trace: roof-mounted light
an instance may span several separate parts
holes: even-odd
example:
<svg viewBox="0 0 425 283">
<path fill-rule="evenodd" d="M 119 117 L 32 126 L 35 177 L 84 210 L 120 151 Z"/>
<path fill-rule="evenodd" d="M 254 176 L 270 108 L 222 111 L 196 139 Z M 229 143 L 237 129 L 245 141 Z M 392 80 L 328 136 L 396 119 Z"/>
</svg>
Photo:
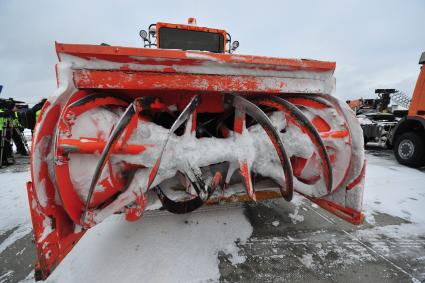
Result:
<svg viewBox="0 0 425 283">
<path fill-rule="evenodd" d="M 189 18 L 188 19 L 188 25 L 196 26 L 197 24 L 196 18 L 192 17 L 191 17 Z"/>
<path fill-rule="evenodd" d="M 236 50 L 239 46 L 239 42 L 237 41 L 233 41 L 231 45 L 231 50 L 232 52 Z"/>
<path fill-rule="evenodd" d="M 143 40 L 147 40 L 148 35 L 147 31 L 143 30 L 140 30 L 139 34 L 140 36 Z"/>
</svg>

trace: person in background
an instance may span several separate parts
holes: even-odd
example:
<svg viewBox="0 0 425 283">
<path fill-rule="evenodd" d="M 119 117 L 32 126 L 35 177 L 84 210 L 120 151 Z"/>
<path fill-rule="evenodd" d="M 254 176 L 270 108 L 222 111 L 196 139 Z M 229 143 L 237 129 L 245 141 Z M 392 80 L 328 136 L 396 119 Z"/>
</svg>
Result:
<svg viewBox="0 0 425 283">
<path fill-rule="evenodd" d="M 29 152 L 27 143 L 25 138 L 23 134 L 24 128 L 22 124 L 20 123 L 19 114 L 18 109 L 14 109 L 14 116 L 12 120 L 12 139 L 14 144 L 15 144 L 17 151 L 17 153 L 23 156 L 28 156 Z"/>
<path fill-rule="evenodd" d="M 23 128 L 25 128 L 30 129 L 33 133 L 35 126 L 36 122 L 43 106 L 47 99 L 43 98 L 43 99 L 32 107 L 18 112 L 18 119 Z"/>
<path fill-rule="evenodd" d="M 14 163 L 14 161 L 11 141 L 12 139 L 12 129 L 13 129 L 11 124 L 13 119 L 15 115 L 13 110 L 16 110 L 14 105 L 10 102 L 4 102 L 0 104 L 0 155 L 1 167 L 10 165 Z"/>
<path fill-rule="evenodd" d="M 15 101 L 11 98 L 7 99 L 0 99 L 0 154 L 1 166 L 6 166 L 14 163 L 14 159 L 12 145 L 12 140 L 15 144 L 17 149 L 17 153 L 23 156 L 29 156 L 29 149 L 23 134 L 25 128 L 30 129 L 33 133 L 36 122 L 43 106 L 47 99 L 43 99 L 31 108 L 26 105 L 22 105 L 23 102 Z"/>
</svg>

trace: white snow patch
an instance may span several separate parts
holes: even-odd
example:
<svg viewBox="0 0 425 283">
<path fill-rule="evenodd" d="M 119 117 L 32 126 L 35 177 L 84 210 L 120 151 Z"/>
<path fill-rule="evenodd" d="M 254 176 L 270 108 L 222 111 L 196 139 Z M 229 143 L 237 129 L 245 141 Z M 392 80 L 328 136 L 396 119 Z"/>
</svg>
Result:
<svg viewBox="0 0 425 283">
<path fill-rule="evenodd" d="M 4 273 L 5 274 L 0 275 L 0 282 L 3 282 L 1 283 L 9 281 L 8 279 L 13 275 L 14 271 L 10 270 Z"/>
<path fill-rule="evenodd" d="M 415 169 L 400 165 L 394 160 L 390 160 L 368 154 L 367 159 L 366 178 L 364 196 L 364 208 L 367 214 L 377 212 L 386 213 L 390 215 L 399 217 L 415 223 L 425 224 L 425 215 L 424 211 L 425 197 L 425 174 Z"/>
<path fill-rule="evenodd" d="M 303 222 L 304 220 L 304 216 L 299 214 L 299 206 L 296 206 L 294 212 L 295 213 L 289 213 L 289 217 L 290 217 L 293 224 L 296 224 L 298 222 Z"/>
<path fill-rule="evenodd" d="M 52 222 L 50 218 L 48 217 L 46 217 L 43 221 L 43 230 L 42 234 L 38 240 L 39 243 L 43 242 L 49 234 L 53 231 L 51 225 L 52 227 Z"/>
<path fill-rule="evenodd" d="M 32 231 L 32 228 L 30 224 L 28 223 L 29 224 L 25 224 L 18 226 L 18 228 L 11 233 L 4 241 L 0 243 L 0 253 L 1 253 L 5 250 L 11 245 Z"/>
<path fill-rule="evenodd" d="M 33 283 L 35 282 L 34 271 L 34 270 L 32 271 L 27 275 L 25 279 L 22 280 L 18 283 Z"/>
<path fill-rule="evenodd" d="M 0 174 L 0 181 L 1 185 L 0 192 L 0 206 L 1 210 L 0 217 L 0 234 L 13 228 L 21 225 L 30 223 L 30 216 L 28 200 L 26 186 L 26 182 L 30 180 L 30 171 L 26 172 L 22 172 L 18 173 L 6 172 Z"/>
<path fill-rule="evenodd" d="M 299 257 L 300 262 L 305 266 L 310 269 L 312 269 L 314 266 L 313 262 L 313 258 L 312 254 L 304 254 L 300 259 Z"/>
<path fill-rule="evenodd" d="M 371 242 L 374 247 L 386 256 L 390 257 L 394 255 L 393 248 L 390 243 L 401 243 L 400 245 L 407 243 L 414 242 L 425 234 L 425 216 L 424 212 L 425 196 L 425 173 L 399 164 L 392 158 L 378 157 L 370 154 L 366 154 L 367 160 L 366 177 L 364 199 L 364 212 L 367 222 L 373 225 L 376 223 L 375 214 L 380 213 L 384 213 L 412 222 L 399 225 L 389 225 L 359 230 L 356 232 L 356 236 L 367 241 Z M 383 236 L 394 239 L 386 244 L 382 239 Z"/>
<path fill-rule="evenodd" d="M 187 58 L 196 59 L 209 60 L 214 61 L 218 61 L 218 59 L 217 58 L 207 54 L 197 53 L 199 52 L 186 52 L 186 56 Z"/>
<path fill-rule="evenodd" d="M 231 254 L 231 261 L 235 264 L 241 263 L 246 259 L 239 254 L 235 241 L 239 240 L 242 245 L 250 236 L 252 232 L 252 227 L 244 215 L 242 207 L 230 206 L 212 209 L 202 209 L 187 215 L 172 215 L 168 213 L 145 215 L 141 221 L 133 223 L 128 223 L 115 216 L 109 218 L 102 223 L 89 230 L 86 234 L 48 279 L 47 282 L 139 282 L 141 278 L 151 282 L 203 282 L 208 280 L 214 282 L 219 279 L 218 258 L 219 250 Z"/>
<path fill-rule="evenodd" d="M 409 224 L 402 224 L 398 225 L 391 225 L 376 227 L 369 229 L 358 230 L 356 233 L 359 237 L 370 240 L 374 237 L 379 237 L 379 235 L 384 235 L 391 238 L 396 239 L 405 239 L 411 237 L 422 237 L 425 233 L 425 225 Z"/>
</svg>

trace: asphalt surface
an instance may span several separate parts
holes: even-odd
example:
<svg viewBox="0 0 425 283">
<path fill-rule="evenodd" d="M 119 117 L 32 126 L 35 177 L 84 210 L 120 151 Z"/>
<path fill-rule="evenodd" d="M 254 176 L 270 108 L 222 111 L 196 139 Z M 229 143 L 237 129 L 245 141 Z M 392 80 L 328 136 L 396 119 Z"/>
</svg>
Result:
<svg viewBox="0 0 425 283">
<path fill-rule="evenodd" d="M 396 240 L 380 235 L 367 239 L 361 239 L 355 235 L 357 231 L 371 228 L 375 226 L 400 225 L 408 221 L 385 214 L 375 214 L 375 225 L 366 223 L 359 226 L 349 224 L 307 201 L 297 206 L 298 213 L 294 213 L 296 205 L 280 200 L 275 200 L 252 204 L 245 204 L 245 213 L 253 228 L 253 234 L 245 244 L 238 244 L 241 255 L 246 256 L 246 262 L 233 266 L 227 254 L 219 252 L 220 282 L 412 282 L 425 282 L 425 261 L 417 259 L 425 256 L 425 235 L 420 235 L 406 239 L 401 238 Z M 0 254 L 0 282 L 18 282 L 26 277 L 32 271 L 36 250 L 30 233 L 10 246 Z M 389 150 L 369 149 L 369 153 L 385 158 L 394 158 Z M 27 162 L 22 159 L 16 170 L 28 170 Z M 13 231 L 12 230 L 0 235 L 0 243 L 4 241 Z"/>
<path fill-rule="evenodd" d="M 224 254 L 220 254 L 220 262 L 221 282 L 409 282 L 424 275 L 425 269 L 422 262 L 417 261 L 419 255 L 425 256 L 425 237 L 419 237 L 414 239 L 395 241 L 384 236 L 368 241 L 362 240 L 355 236 L 357 230 L 366 229 L 373 227 L 367 223 L 360 226 L 351 225 L 316 207 L 313 207 L 306 202 L 299 207 L 300 213 L 305 219 L 301 222 L 294 223 L 293 219 L 288 216 L 294 210 L 287 203 L 277 200 L 254 205 L 248 204 L 246 208 L 246 214 L 253 227 L 254 231 L 247 243 L 240 246 L 242 253 L 248 258 L 244 263 L 234 267 Z M 397 225 L 407 221 L 384 214 L 377 214 L 375 226 Z M 388 257 L 376 246 L 383 246 L 390 247 L 392 251 L 392 256 Z M 275 221 L 279 221 L 279 225 L 275 228 Z"/>
</svg>

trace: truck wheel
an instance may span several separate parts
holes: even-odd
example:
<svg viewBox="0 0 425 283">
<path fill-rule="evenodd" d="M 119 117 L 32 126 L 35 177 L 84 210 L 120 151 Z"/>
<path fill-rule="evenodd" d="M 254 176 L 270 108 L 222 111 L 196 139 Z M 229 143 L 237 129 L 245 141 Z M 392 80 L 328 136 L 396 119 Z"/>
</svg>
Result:
<svg viewBox="0 0 425 283">
<path fill-rule="evenodd" d="M 408 132 L 403 134 L 397 138 L 394 147 L 394 153 L 396 158 L 399 163 L 407 166 L 417 168 L 425 165 L 425 139 L 424 135 L 418 133 L 412 132 Z"/>
</svg>

